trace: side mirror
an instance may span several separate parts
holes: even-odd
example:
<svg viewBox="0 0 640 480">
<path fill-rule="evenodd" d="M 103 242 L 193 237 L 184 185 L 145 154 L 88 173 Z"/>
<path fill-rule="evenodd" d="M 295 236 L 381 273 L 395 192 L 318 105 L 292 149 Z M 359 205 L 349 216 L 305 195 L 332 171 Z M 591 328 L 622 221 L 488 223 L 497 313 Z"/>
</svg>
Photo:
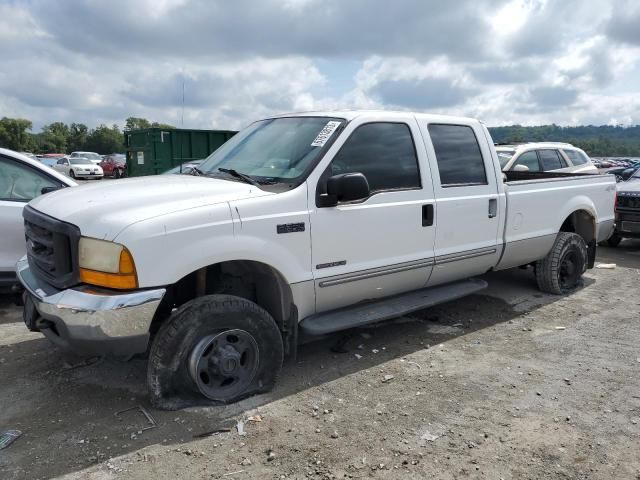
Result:
<svg viewBox="0 0 640 480">
<path fill-rule="evenodd" d="M 49 186 L 47 187 L 43 187 L 41 190 L 41 194 L 43 195 L 60 189 L 62 187 Z"/>
<path fill-rule="evenodd" d="M 528 172 L 530 171 L 528 167 L 526 165 L 518 164 L 519 165 L 515 165 L 512 170 L 518 172 Z"/>
<path fill-rule="evenodd" d="M 327 194 L 319 196 L 318 207 L 329 207 L 337 205 L 340 202 L 346 202 L 365 199 L 370 195 L 370 190 L 368 182 L 365 176 L 361 173 L 349 173 L 331 176 L 327 181 Z"/>
</svg>

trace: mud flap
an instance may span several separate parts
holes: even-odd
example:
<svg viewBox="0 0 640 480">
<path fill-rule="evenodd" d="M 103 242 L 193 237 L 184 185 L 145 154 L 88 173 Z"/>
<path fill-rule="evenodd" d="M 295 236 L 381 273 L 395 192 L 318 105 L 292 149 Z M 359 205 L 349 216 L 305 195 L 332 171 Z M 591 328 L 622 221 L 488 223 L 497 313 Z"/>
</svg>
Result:
<svg viewBox="0 0 640 480">
<path fill-rule="evenodd" d="M 595 240 L 591 240 L 587 245 L 587 251 L 588 255 L 587 262 L 587 268 L 590 269 L 594 268 L 596 255 L 597 244 Z"/>
</svg>

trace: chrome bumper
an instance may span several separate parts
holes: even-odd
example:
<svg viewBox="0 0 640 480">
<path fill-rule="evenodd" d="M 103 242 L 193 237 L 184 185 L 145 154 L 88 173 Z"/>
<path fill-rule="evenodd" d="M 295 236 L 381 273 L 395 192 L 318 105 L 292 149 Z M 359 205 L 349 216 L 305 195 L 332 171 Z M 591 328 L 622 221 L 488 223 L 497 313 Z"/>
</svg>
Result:
<svg viewBox="0 0 640 480">
<path fill-rule="evenodd" d="M 25 256 L 16 265 L 16 272 L 19 280 L 27 292 L 28 296 L 25 306 L 25 322 L 30 328 L 40 331 L 57 345 L 83 353 L 97 354 L 112 353 L 120 355 L 128 355 L 145 351 L 149 340 L 149 329 L 153 318 L 166 290 L 162 288 L 121 293 L 87 286 L 80 286 L 64 290 L 59 290 L 33 276 Z M 33 302 L 38 318 L 28 320 L 29 301 Z"/>
</svg>

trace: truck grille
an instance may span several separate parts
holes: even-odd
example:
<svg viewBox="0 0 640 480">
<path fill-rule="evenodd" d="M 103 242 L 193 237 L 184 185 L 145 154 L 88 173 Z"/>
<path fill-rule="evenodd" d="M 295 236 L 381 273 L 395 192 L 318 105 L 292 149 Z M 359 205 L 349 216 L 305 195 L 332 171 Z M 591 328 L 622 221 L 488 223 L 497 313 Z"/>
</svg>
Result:
<svg viewBox="0 0 640 480">
<path fill-rule="evenodd" d="M 627 209 L 625 208 L 636 209 L 640 209 L 640 195 L 636 194 L 626 194 L 622 193 L 618 195 L 617 200 L 618 208 Z"/>
<path fill-rule="evenodd" d="M 75 226 L 50 217 L 28 206 L 23 210 L 28 261 L 33 273 L 54 286 L 60 288 L 66 288 L 78 282 L 77 253 L 80 230 Z"/>
</svg>

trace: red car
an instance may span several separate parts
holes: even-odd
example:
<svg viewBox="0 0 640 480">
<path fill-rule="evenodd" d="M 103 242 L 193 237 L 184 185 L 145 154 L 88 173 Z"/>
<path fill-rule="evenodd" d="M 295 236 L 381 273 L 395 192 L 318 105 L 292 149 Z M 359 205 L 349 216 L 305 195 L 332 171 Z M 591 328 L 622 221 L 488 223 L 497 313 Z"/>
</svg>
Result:
<svg viewBox="0 0 640 480">
<path fill-rule="evenodd" d="M 102 161 L 98 164 L 103 168 L 104 176 L 111 176 L 117 179 L 125 176 L 126 172 L 126 159 L 125 155 L 121 154 L 111 154 L 104 157 Z"/>
</svg>

